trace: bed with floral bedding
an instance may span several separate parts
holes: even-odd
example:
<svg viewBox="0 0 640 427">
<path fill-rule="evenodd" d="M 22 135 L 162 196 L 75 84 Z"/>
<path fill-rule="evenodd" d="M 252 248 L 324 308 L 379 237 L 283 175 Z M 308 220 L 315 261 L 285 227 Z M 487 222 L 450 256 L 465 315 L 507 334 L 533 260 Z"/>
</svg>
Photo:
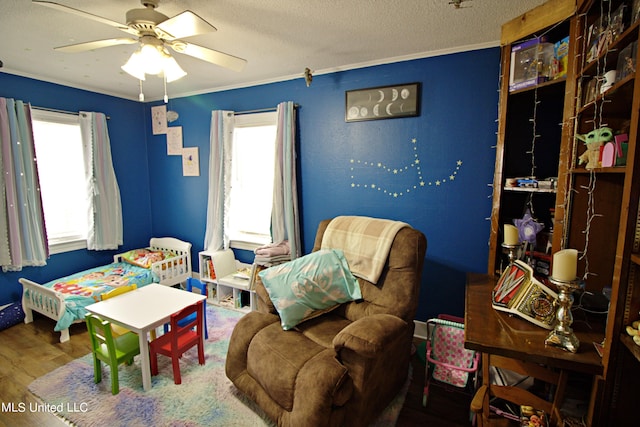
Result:
<svg viewBox="0 0 640 427">
<path fill-rule="evenodd" d="M 55 331 L 61 331 L 60 342 L 69 341 L 69 326 L 76 322 L 83 322 L 86 314 L 85 307 L 100 300 L 100 295 L 121 286 L 135 285 L 141 287 L 151 283 L 158 283 L 171 286 L 184 282 L 191 274 L 191 244 L 174 238 L 152 238 L 148 248 L 141 248 L 114 255 L 113 263 L 85 270 L 41 284 L 37 283 L 25 278 L 18 279 L 23 286 L 22 305 L 25 315 L 25 323 L 33 322 L 33 310 L 56 321 Z"/>
</svg>

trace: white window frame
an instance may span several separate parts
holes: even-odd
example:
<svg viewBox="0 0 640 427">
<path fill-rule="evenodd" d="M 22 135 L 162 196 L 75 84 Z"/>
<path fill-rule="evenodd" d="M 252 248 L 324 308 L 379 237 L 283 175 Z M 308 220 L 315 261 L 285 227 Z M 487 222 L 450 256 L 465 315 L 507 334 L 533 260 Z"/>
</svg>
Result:
<svg viewBox="0 0 640 427">
<path fill-rule="evenodd" d="M 275 146 L 277 119 L 277 112 L 265 112 L 235 115 L 234 120 L 234 149 L 235 147 L 235 133 L 237 129 L 265 126 L 273 126 L 272 158 L 259 158 L 260 162 L 271 167 L 271 176 L 256 181 L 256 186 L 271 190 L 261 203 L 252 203 L 254 210 L 257 205 L 268 209 L 269 227 L 269 234 L 257 234 L 245 233 L 237 234 L 229 232 L 230 239 L 229 244 L 232 248 L 247 250 L 253 250 L 259 247 L 272 242 L 271 223 L 271 217 L 273 194 L 273 175 L 275 168 Z M 230 217 L 233 215 L 234 193 L 232 188 L 229 200 L 229 222 L 231 221 Z M 232 175 L 237 164 L 234 164 L 234 155 L 232 154 L 231 164 L 232 170 Z M 257 174 L 261 176 L 264 174 Z"/>
<path fill-rule="evenodd" d="M 82 150 L 82 142 L 80 129 L 79 116 L 75 114 L 45 110 L 34 107 L 31 109 L 32 121 L 48 122 L 69 125 L 76 125 L 78 128 L 78 134 L 80 150 Z M 86 219 L 86 226 L 84 234 L 78 234 L 70 235 L 58 238 L 52 238 L 48 233 L 48 239 L 49 253 L 54 254 L 87 248 L 86 234 L 88 230 L 88 219 Z M 45 156 L 38 154 L 38 145 L 39 143 L 34 131 L 34 144 L 36 148 L 36 155 L 40 165 L 41 165 L 47 160 Z M 82 178 L 81 182 L 85 183 L 84 172 L 84 160 L 82 160 L 79 167 L 82 172 Z M 46 208 L 43 197 L 43 210 L 45 214 L 45 227 L 46 225 Z M 81 208 L 84 213 L 84 217 L 87 218 L 86 213 L 87 209 Z M 39 167 L 39 179 L 43 179 L 42 175 Z M 50 144 L 55 141 L 46 141 Z M 87 197 L 84 193 L 82 197 Z M 42 183 L 40 186 L 42 190 Z"/>
</svg>

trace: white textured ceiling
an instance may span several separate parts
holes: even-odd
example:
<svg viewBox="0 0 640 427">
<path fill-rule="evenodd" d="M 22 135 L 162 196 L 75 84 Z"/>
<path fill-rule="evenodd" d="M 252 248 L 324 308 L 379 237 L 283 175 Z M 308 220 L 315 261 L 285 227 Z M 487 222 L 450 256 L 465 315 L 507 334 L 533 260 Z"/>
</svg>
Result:
<svg viewBox="0 0 640 427">
<path fill-rule="evenodd" d="M 447 0 L 160 0 L 159 11 L 170 17 L 189 9 L 215 26 L 219 31 L 184 40 L 246 59 L 248 63 L 243 71 L 235 72 L 181 54 L 171 53 L 189 75 L 168 85 L 169 97 L 175 97 L 303 77 L 304 67 L 309 67 L 315 75 L 373 65 L 499 45 L 501 25 L 540 4 L 545 0 L 465 0 L 458 10 Z M 0 59 L 5 65 L 0 71 L 44 80 L 130 99 L 137 99 L 138 81 L 120 69 L 137 45 L 114 46 L 81 53 L 63 53 L 54 51 L 53 47 L 95 40 L 122 37 L 126 34 L 112 27 L 74 15 L 32 4 L 30 0 L 0 0 Z M 54 0 L 59 3 L 125 24 L 126 10 L 142 7 L 139 0 Z M 163 81 L 151 75 L 143 84 L 147 100 L 162 99 Z"/>
</svg>

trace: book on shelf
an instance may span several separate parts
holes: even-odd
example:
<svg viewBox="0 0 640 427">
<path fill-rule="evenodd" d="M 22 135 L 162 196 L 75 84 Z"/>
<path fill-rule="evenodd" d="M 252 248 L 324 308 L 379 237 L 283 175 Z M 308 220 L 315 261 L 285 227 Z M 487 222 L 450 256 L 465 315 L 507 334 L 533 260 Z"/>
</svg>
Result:
<svg viewBox="0 0 640 427">
<path fill-rule="evenodd" d="M 534 277 L 532 267 L 522 261 L 518 260 L 505 268 L 492 292 L 492 305 L 494 309 L 514 314 L 538 326 L 548 329 L 553 329 L 555 320 L 557 294 Z"/>
<path fill-rule="evenodd" d="M 210 258 L 208 258 L 207 261 L 207 275 L 209 278 L 210 279 L 215 279 L 216 277 L 216 271 L 213 267 L 213 260 Z"/>
</svg>

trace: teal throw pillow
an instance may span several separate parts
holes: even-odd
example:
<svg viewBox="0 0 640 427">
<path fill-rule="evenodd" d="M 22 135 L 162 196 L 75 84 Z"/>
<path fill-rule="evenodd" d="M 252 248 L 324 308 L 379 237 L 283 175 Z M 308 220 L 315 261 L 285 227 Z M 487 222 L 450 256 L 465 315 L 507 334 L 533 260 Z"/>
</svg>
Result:
<svg viewBox="0 0 640 427">
<path fill-rule="evenodd" d="M 282 328 L 288 330 L 293 328 L 300 323 L 335 308 L 342 303 L 362 298 L 361 291 L 357 280 L 350 270 L 342 250 L 328 249 L 315 252 L 286 263 L 263 270 L 259 274 L 273 304 L 280 315 Z"/>
</svg>

